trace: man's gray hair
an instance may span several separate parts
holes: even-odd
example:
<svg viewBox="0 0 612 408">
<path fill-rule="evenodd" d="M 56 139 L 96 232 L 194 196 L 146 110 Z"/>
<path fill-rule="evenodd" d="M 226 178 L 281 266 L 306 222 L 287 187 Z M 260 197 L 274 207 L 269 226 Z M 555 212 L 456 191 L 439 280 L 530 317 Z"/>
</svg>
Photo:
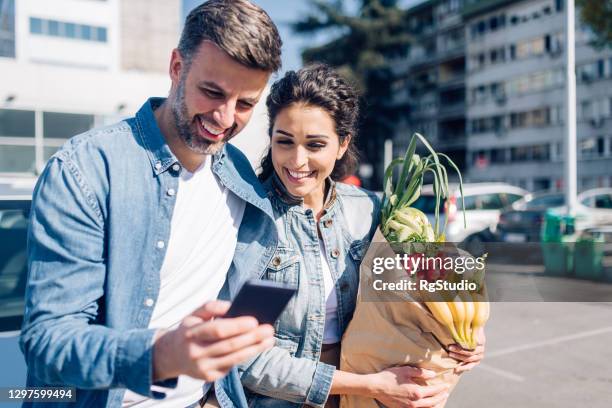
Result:
<svg viewBox="0 0 612 408">
<path fill-rule="evenodd" d="M 209 0 L 192 10 L 187 16 L 178 47 L 180 53 L 188 67 L 203 41 L 208 40 L 212 42 L 241 64 L 247 67 L 272 72 L 279 70 L 281 66 L 281 50 L 282 42 L 276 26 L 264 10 L 247 0 Z"/>
</svg>

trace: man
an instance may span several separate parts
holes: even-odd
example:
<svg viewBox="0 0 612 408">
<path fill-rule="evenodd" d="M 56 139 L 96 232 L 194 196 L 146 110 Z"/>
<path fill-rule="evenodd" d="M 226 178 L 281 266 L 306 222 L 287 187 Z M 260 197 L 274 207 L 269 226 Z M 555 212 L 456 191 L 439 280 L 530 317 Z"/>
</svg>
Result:
<svg viewBox="0 0 612 408">
<path fill-rule="evenodd" d="M 52 406 L 89 407 L 173 407 L 198 406 L 213 384 L 218 402 L 222 407 L 245 406 L 244 395 L 233 366 L 273 346 L 273 329 L 250 318 L 223 319 L 229 303 L 214 301 L 221 294 L 230 298 L 248 275 L 228 272 L 236 251 L 236 262 L 250 261 L 254 277 L 265 268 L 276 245 L 276 232 L 265 197 L 247 160 L 236 148 L 224 144 L 245 127 L 271 73 L 279 69 L 281 41 L 275 26 L 264 11 L 246 0 L 210 0 L 188 15 L 178 48 L 173 51 L 170 64 L 171 88 L 168 99 L 150 98 L 132 119 L 76 136 L 51 158 L 35 189 L 28 242 L 29 270 L 21 344 L 28 366 L 28 386 L 76 386 L 76 402 Z M 238 226 L 251 238 L 236 248 Z"/>
</svg>

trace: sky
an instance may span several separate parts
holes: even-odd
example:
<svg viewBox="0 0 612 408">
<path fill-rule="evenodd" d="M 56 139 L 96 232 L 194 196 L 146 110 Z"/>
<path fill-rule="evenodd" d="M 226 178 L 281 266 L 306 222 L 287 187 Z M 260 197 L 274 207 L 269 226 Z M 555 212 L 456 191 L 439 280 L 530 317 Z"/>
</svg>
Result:
<svg viewBox="0 0 612 408">
<path fill-rule="evenodd" d="M 278 28 L 283 41 L 282 56 L 283 67 L 280 73 L 301 68 L 301 50 L 307 46 L 317 42 L 324 41 L 324 38 L 307 38 L 303 36 L 294 34 L 290 27 L 290 23 L 297 20 L 310 10 L 309 0 L 254 0 L 254 2 L 264 9 L 270 16 Z M 203 0 L 183 0 L 183 14 L 185 17 L 191 9 L 201 3 Z M 410 6 L 421 2 L 424 0 L 402 0 L 401 4 L 405 6 Z M 349 0 L 347 3 L 354 5 L 356 0 Z"/>
</svg>

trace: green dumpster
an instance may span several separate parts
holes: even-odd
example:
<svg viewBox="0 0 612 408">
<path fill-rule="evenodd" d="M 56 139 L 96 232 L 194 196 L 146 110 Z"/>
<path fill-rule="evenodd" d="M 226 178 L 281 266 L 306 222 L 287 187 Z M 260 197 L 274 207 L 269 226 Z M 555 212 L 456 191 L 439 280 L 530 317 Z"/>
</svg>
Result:
<svg viewBox="0 0 612 408">
<path fill-rule="evenodd" d="M 586 232 L 577 239 L 575 247 L 574 264 L 576 278 L 577 277 L 585 279 L 598 280 L 603 279 L 603 268 L 604 248 L 605 242 L 603 234 L 594 231 L 590 232 Z"/>
<path fill-rule="evenodd" d="M 542 231 L 542 250 L 546 275 L 565 276 L 572 274 L 574 270 L 574 244 L 576 239 L 575 234 L 575 217 L 564 214 L 560 214 L 552 210 L 547 210 Z"/>
</svg>

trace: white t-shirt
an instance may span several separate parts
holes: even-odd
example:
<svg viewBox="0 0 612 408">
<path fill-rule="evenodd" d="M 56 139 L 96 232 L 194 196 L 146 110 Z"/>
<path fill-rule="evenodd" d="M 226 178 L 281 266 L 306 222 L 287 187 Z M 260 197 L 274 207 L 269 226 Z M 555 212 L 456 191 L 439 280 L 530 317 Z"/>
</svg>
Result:
<svg viewBox="0 0 612 408">
<path fill-rule="evenodd" d="M 321 254 L 321 262 L 324 285 L 324 291 L 326 302 L 326 309 L 323 344 L 329 344 L 338 343 L 341 338 L 337 313 L 337 296 L 335 288 L 335 284 L 327 258 L 323 241 L 319 238 L 319 243 Z"/>
<path fill-rule="evenodd" d="M 205 161 L 193 174 L 184 169 L 181 170 L 174 211 L 172 216 L 170 237 L 160 275 L 160 292 L 154 308 L 149 328 L 175 328 L 188 315 L 207 301 L 216 299 L 223 285 L 235 251 L 238 230 L 244 213 L 246 203 L 220 184 L 211 169 L 211 158 L 207 157 Z M 179 376 L 177 388 L 166 391 L 167 395 L 163 400 L 149 399 L 128 390 L 125 395 L 122 406 L 142 408 L 148 407 L 165 408 L 183 407 L 198 401 L 202 396 L 203 381 L 186 376 Z"/>
</svg>

